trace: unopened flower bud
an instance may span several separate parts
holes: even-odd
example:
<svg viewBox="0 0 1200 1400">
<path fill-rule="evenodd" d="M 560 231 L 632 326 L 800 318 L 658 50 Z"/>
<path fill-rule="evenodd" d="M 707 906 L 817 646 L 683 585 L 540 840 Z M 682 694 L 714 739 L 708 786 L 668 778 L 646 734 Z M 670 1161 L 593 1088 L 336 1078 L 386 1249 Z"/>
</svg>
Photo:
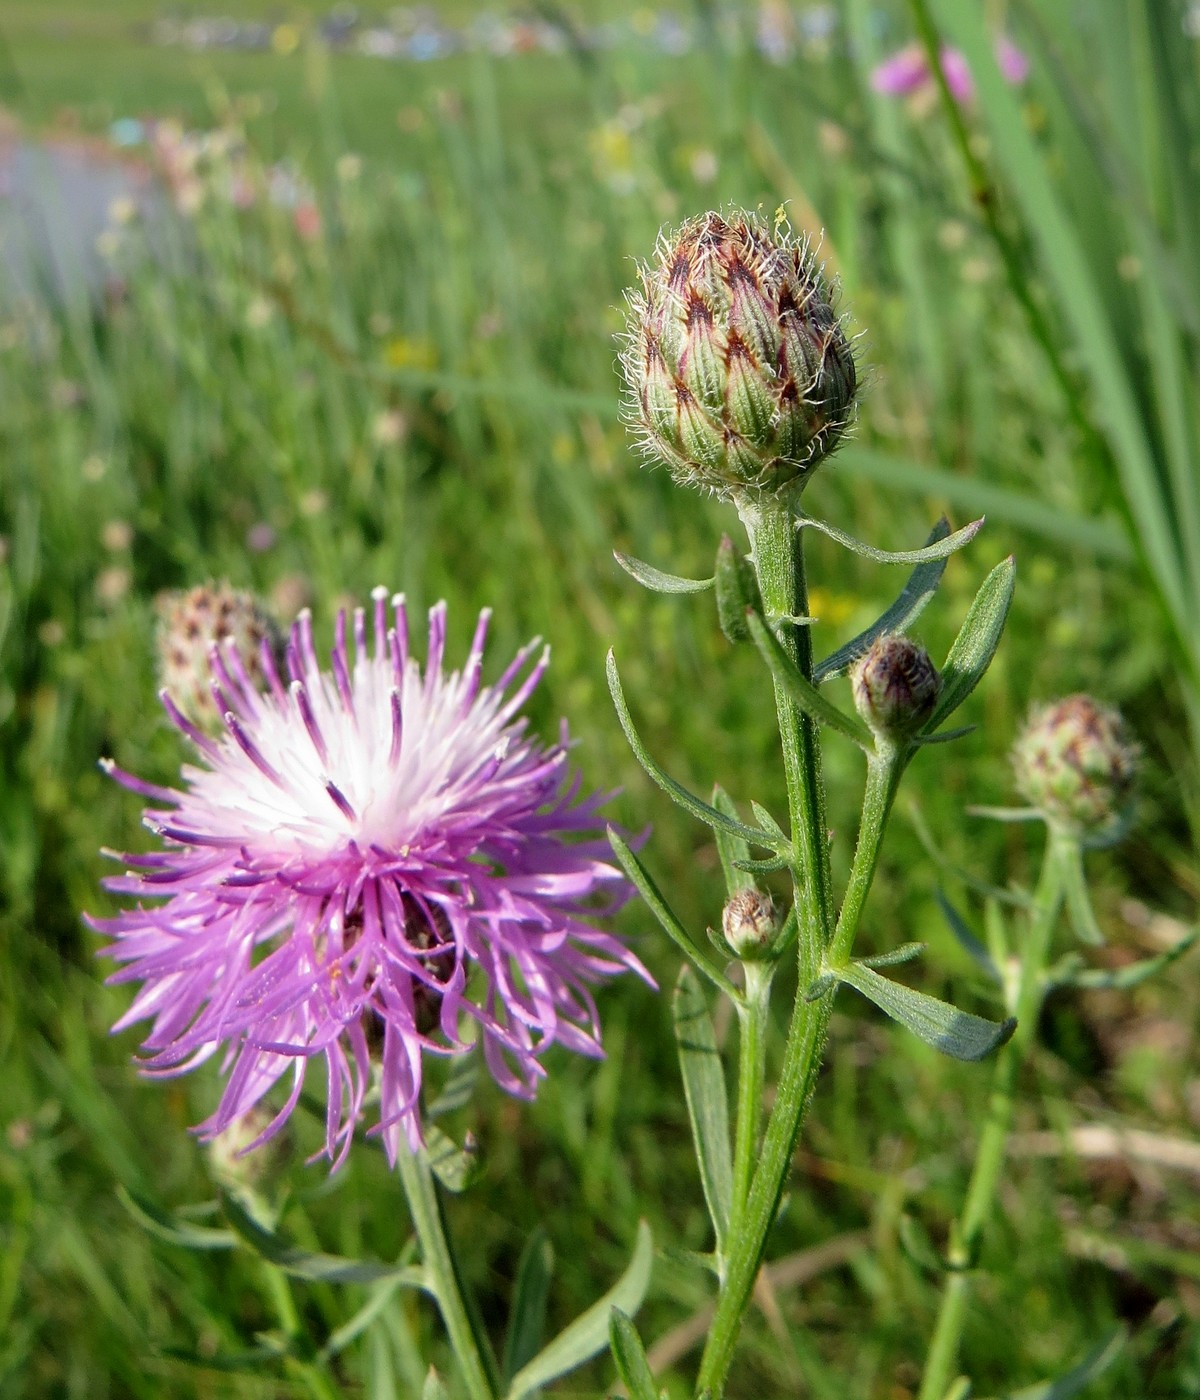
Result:
<svg viewBox="0 0 1200 1400">
<path fill-rule="evenodd" d="M 629 390 L 630 421 L 640 431 L 647 456 L 665 462 L 678 481 L 734 497 L 802 488 L 816 464 L 834 448 L 853 416 L 857 377 L 853 353 L 831 304 L 831 292 L 809 247 L 777 223 L 775 234 L 757 214 L 737 211 L 727 217 L 710 212 L 659 238 L 654 264 L 641 267 L 642 290 L 629 293 L 628 329 L 622 363 Z"/>
<path fill-rule="evenodd" d="M 1012 751 L 1017 789 L 1044 816 L 1048 824 L 1096 847 L 1111 844 L 1122 836 L 1131 814 L 1141 752 L 1118 711 L 1081 694 L 1035 709 Z"/>
<path fill-rule="evenodd" d="M 266 639 L 276 652 L 279 648 L 279 632 L 272 618 L 252 593 L 235 590 L 228 583 L 208 583 L 190 589 L 164 593 L 157 600 L 159 619 L 158 642 L 161 681 L 183 713 L 202 727 L 215 728 L 222 720 L 212 693 L 211 647 L 215 644 L 224 648 L 231 640 L 241 664 L 255 688 L 265 683 L 260 647 Z"/>
<path fill-rule="evenodd" d="M 860 716 L 878 737 L 892 739 L 907 737 L 920 728 L 932 713 L 941 689 L 941 678 L 924 647 L 902 635 L 884 635 L 877 638 L 852 671 L 852 686 L 855 706 Z"/>
<path fill-rule="evenodd" d="M 771 897 L 751 887 L 734 892 L 725 905 L 722 918 L 722 930 L 726 943 L 739 959 L 750 961 L 765 957 L 769 952 L 779 927 L 775 908 Z"/>
<path fill-rule="evenodd" d="M 257 1147 L 250 1147 L 270 1125 L 274 1116 L 270 1110 L 257 1105 L 225 1128 L 208 1143 L 209 1168 L 216 1182 L 225 1190 L 237 1195 L 257 1219 L 269 1224 L 275 1199 L 280 1195 L 280 1175 L 290 1155 L 291 1143 L 286 1131 L 277 1131 Z"/>
</svg>

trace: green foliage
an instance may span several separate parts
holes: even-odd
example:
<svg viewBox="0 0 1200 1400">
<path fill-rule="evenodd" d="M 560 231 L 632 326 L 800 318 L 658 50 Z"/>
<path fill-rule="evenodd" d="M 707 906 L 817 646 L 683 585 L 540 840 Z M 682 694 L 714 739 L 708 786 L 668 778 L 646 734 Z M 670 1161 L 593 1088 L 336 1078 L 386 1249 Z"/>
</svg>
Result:
<svg viewBox="0 0 1200 1400">
<path fill-rule="evenodd" d="M 0 1037 L 6 1079 L 0 1149 L 0 1392 L 53 1397 L 302 1395 L 260 1257 L 194 1206 L 214 1193 L 190 1127 L 213 1108 L 216 1073 L 146 1084 L 129 1065 L 136 1035 L 107 1036 L 130 993 L 106 987 L 78 911 L 105 912 L 98 847 L 145 849 L 136 800 L 103 777 L 98 758 L 170 782 L 184 756 L 154 702 L 153 601 L 158 591 L 222 576 L 260 591 L 285 615 L 308 602 L 326 639 L 336 601 L 388 583 L 421 607 L 445 596 L 460 655 L 479 605 L 495 607 L 493 659 L 544 633 L 555 657 L 532 720 L 545 735 L 566 712 L 590 782 L 624 786 L 613 822 L 655 826 L 654 873 L 681 929 L 704 930 L 758 834 L 721 795 L 709 833 L 650 791 L 612 718 L 602 654 L 613 643 L 650 753 L 699 792 L 720 772 L 780 812 L 783 783 L 766 769 L 774 719 L 756 655 L 717 636 L 705 599 L 644 596 L 611 564 L 612 547 L 705 580 L 716 541 L 737 519 L 636 468 L 617 418 L 613 307 L 659 226 L 726 199 L 791 207 L 841 278 L 873 367 L 858 438 L 823 468 L 805 503 L 856 538 L 902 550 L 944 509 L 955 523 L 988 512 L 972 562 L 1018 553 L 1021 579 L 997 661 L 963 712 L 980 730 L 914 765 L 909 789 L 945 859 L 935 867 L 900 807 L 863 930 L 872 953 L 934 926 L 938 881 L 1026 879 L 1037 833 L 963 817 L 969 802 L 1012 800 L 1005 750 L 1029 702 L 1087 688 L 1122 706 L 1149 748 L 1151 783 L 1138 836 L 1095 864 L 1092 910 L 1120 956 L 1055 1003 L 1106 1070 L 1088 1082 L 1050 1050 L 1037 1062 L 1030 1125 L 1094 1118 L 1184 1138 L 1200 976 L 1194 955 L 1136 988 L 1122 967 L 1167 960 L 1157 928 L 1126 921 L 1130 898 L 1194 921 L 1186 656 L 1198 558 L 1187 487 L 1194 482 L 1196 288 L 1186 151 L 1195 146 L 1194 88 L 1171 5 L 1108 6 L 1076 34 L 1073 8 L 1029 3 L 1013 12 L 1036 63 L 1030 89 L 998 99 L 985 80 L 966 122 L 989 135 L 1001 185 L 992 193 L 1070 376 L 1061 384 L 1013 291 L 944 119 L 872 93 L 865 66 L 912 34 L 899 8 L 882 38 L 866 0 L 845 4 L 833 40 L 776 69 L 743 49 L 713 47 L 669 63 L 646 51 L 405 66 L 258 55 L 193 55 L 141 45 L 133 24 L 158 6 L 117 6 L 14 4 L 4 14 L 6 100 L 35 128 L 69 102 L 89 132 L 126 113 L 175 113 L 192 126 L 245 125 L 252 161 L 295 160 L 318 191 L 324 232 L 306 241 L 282 207 L 236 210 L 214 198 L 144 249 L 140 225 L 119 228 L 108 293 L 90 307 L 36 299 L 0 308 Z M 927 1054 L 844 993 L 835 1006 L 830 1057 L 771 1249 L 781 1255 L 869 1226 L 873 1247 L 854 1264 L 778 1290 L 779 1315 L 749 1317 L 732 1392 L 889 1398 L 909 1388 L 937 1291 L 899 1246 L 903 1210 L 917 1211 L 939 1242 L 961 1198 L 981 1091 L 978 1070 Z M 634 1219 L 698 1252 L 710 1244 L 667 1007 L 634 984 L 604 997 L 605 1063 L 552 1055 L 537 1104 L 516 1106 L 485 1082 L 446 1116 L 448 1136 L 478 1135 L 481 1179 L 450 1207 L 494 1336 L 514 1314 L 532 1327 L 540 1287 L 516 1261 L 540 1224 L 557 1260 L 543 1330 L 559 1334 L 627 1264 Z M 996 1222 L 986 1298 L 964 1339 L 977 1394 L 1005 1394 L 1069 1373 L 1124 1318 L 1134 1336 L 1086 1395 L 1198 1396 L 1186 1178 L 1020 1155 L 1010 1170 L 1022 1207 Z M 295 1277 L 294 1306 L 347 1394 L 456 1396 L 454 1372 L 424 1301 L 391 1278 L 350 1284 Z M 277 1238 L 309 1260 L 402 1260 L 407 1234 L 398 1185 L 366 1142 L 334 1181 L 302 1159 L 321 1145 L 320 1121 L 298 1113 L 291 1199 Z M 810 549 L 815 646 L 832 661 L 864 635 L 886 602 L 875 567 L 817 538 Z M 649 1342 L 705 1304 L 710 1280 L 663 1261 L 638 1323 Z M 939 570 L 943 605 L 922 615 L 923 639 L 944 656 L 979 577 L 957 557 Z M 919 975 L 923 991 L 962 1001 L 981 970 L 949 935 Z M 664 986 L 679 956 L 641 908 L 622 925 Z M 858 791 L 859 751 L 835 739 L 825 754 L 832 793 Z M 830 810 L 835 870 L 845 874 L 857 810 L 850 796 Z M 601 1359 L 565 1384 L 597 1395 L 613 1374 Z M 658 1374 L 673 1398 L 684 1394 L 687 1357 Z M 360 174 L 336 173 L 343 153 L 363 156 Z M 604 1346 L 607 1307 L 589 1339 Z"/>
</svg>

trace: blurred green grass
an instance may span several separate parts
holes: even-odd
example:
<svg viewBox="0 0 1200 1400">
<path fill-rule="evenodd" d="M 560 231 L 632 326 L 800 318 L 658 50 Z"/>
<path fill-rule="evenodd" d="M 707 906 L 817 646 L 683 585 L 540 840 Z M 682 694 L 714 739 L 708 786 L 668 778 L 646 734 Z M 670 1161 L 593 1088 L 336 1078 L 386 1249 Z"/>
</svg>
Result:
<svg viewBox="0 0 1200 1400">
<path fill-rule="evenodd" d="M 1015 302 L 940 115 L 885 103 L 867 89 L 866 66 L 909 29 L 898 10 L 881 37 L 865 4 L 847 3 L 834 41 L 776 67 L 745 51 L 702 50 L 670 63 L 644 50 L 616 51 L 589 68 L 563 56 L 396 66 L 347 57 L 187 55 L 142 46 L 131 23 L 158 11 L 124 1 L 119 8 L 7 5 L 2 23 L 23 122 L 101 131 L 118 115 L 164 114 L 245 134 L 253 165 L 291 156 L 319 193 L 321 235 L 304 239 L 285 207 L 235 209 L 212 193 L 151 258 L 137 223 L 116 229 L 107 293 L 93 306 L 22 303 L 0 319 L 0 843 L 0 1038 L 6 1075 L 0 1157 L 0 1394 L 40 1396 L 259 1396 L 303 1393 L 293 1376 L 222 1369 L 276 1324 L 254 1263 L 243 1255 L 190 1255 L 147 1236 L 118 1203 L 117 1184 L 173 1207 L 211 1198 L 202 1152 L 186 1134 L 213 1101 L 212 1076 L 146 1085 L 131 1070 L 132 1036 L 106 1036 L 129 994 L 105 988 L 78 911 L 101 909 L 99 846 L 141 847 L 136 802 L 97 772 L 99 756 L 167 781 L 182 757 L 154 701 L 153 600 L 157 591 L 224 575 L 291 610 L 309 601 L 327 639 L 336 605 L 384 581 L 423 607 L 445 596 L 459 655 L 480 605 L 494 605 L 493 666 L 535 632 L 552 641 L 554 661 L 533 713 L 542 734 L 568 714 L 588 783 L 624 787 L 613 812 L 630 826 L 656 825 L 647 858 L 693 927 L 717 919 L 720 883 L 712 844 L 646 785 L 624 745 L 603 684 L 603 652 L 613 644 L 645 739 L 678 777 L 784 807 L 754 658 L 725 646 L 704 601 L 649 596 L 615 568 L 613 546 L 681 573 L 705 572 L 731 514 L 639 469 L 618 420 L 613 344 L 622 292 L 662 223 L 725 201 L 778 206 L 823 235 L 870 370 L 858 438 L 812 487 L 808 507 L 885 548 L 916 545 L 940 510 L 991 518 L 921 622 L 921 637 L 942 653 L 986 568 L 1010 550 L 1019 555 L 1019 595 L 999 661 L 971 705 L 978 733 L 915 764 L 907 794 L 951 862 L 994 880 L 1029 876 L 1029 834 L 964 819 L 966 804 L 1009 799 L 1006 747 L 1029 701 L 1086 687 L 1125 707 L 1151 755 L 1142 826 L 1117 854 L 1094 859 L 1101 915 L 1118 949 L 1138 947 L 1137 900 L 1192 918 L 1199 886 L 1190 836 L 1195 794 L 1178 646 L 1149 573 L 1126 532 L 1120 483 L 1097 433 L 1082 429 Z M 937 1293 L 899 1244 L 904 1208 L 940 1238 L 962 1191 L 985 1077 L 934 1057 L 846 998 L 774 1251 L 778 1255 L 866 1227 L 871 1247 L 798 1291 L 780 1294 L 780 1321 L 750 1320 L 733 1393 L 898 1398 L 911 1392 Z M 463 1122 L 479 1134 L 486 1176 L 451 1216 L 498 1330 L 522 1239 L 544 1222 L 559 1260 L 551 1328 L 580 1311 L 622 1266 L 640 1212 L 661 1242 L 707 1245 L 665 1002 L 629 985 L 605 994 L 606 1062 L 558 1057 L 536 1106 L 517 1106 L 486 1086 Z M 1137 1329 L 1128 1353 L 1089 1395 L 1200 1396 L 1194 1183 L 1166 1171 L 1018 1157 L 965 1352 L 983 1395 L 1063 1370 L 1120 1318 Z M 1197 1127 L 1195 959 L 1131 996 L 1056 1002 L 1021 1127 L 1104 1121 L 1187 1138 Z M 368 1148 L 331 1182 L 301 1161 L 319 1137 L 302 1121 L 287 1229 L 332 1251 L 394 1257 L 405 1237 L 397 1187 Z M 941 873 L 919 844 L 903 798 L 863 933 L 873 949 L 927 937 L 923 986 L 970 999 L 977 991 L 932 902 Z M 415 1394 L 436 1335 L 427 1308 L 408 1300 L 336 1363 L 349 1394 Z M 877 613 L 901 581 L 818 540 L 812 550 L 819 645 L 829 650 Z M 653 1339 L 704 1301 L 705 1281 L 663 1260 L 640 1330 Z M 844 873 L 861 775 L 856 756 L 828 742 L 836 862 Z M 1049 158 L 1072 148 L 1044 65 L 1020 100 Z M 302 1315 L 320 1340 L 351 1313 L 356 1291 L 296 1285 Z M 644 915 L 631 908 L 622 924 L 665 987 L 676 967 Z M 1071 336 L 1028 248 L 1031 283 L 1063 346 Z M 599 1362 L 555 1393 L 597 1394 L 608 1376 Z M 672 1396 L 685 1394 L 686 1361 L 667 1379 Z"/>
</svg>

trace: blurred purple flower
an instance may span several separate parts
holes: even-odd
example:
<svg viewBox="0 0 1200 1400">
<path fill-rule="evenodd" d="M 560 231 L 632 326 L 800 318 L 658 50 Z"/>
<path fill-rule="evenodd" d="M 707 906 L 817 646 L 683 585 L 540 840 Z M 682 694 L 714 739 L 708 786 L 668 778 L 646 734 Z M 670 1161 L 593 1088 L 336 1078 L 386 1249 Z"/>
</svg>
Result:
<svg viewBox="0 0 1200 1400">
<path fill-rule="evenodd" d="M 899 50 L 873 69 L 869 80 L 874 91 L 890 96 L 905 96 L 930 88 L 934 80 L 924 47 L 914 42 Z M 963 105 L 972 99 L 974 88 L 971 72 L 965 56 L 958 50 L 949 46 L 942 46 L 939 57 L 948 88 L 956 101 Z M 1028 76 L 1030 66 L 1027 56 L 1004 35 L 996 41 L 996 61 L 1005 80 L 1014 86 L 1022 84 Z"/>
<path fill-rule="evenodd" d="M 465 1053 L 461 1017 L 477 1021 L 489 1070 L 507 1092 L 531 1098 L 544 1071 L 539 1058 L 552 1043 L 599 1057 L 600 1027 L 589 984 L 624 970 L 651 977 L 621 941 L 591 924 L 624 903 L 630 888 L 610 861 L 597 814 L 603 795 L 577 800 L 580 780 L 569 772 L 565 723 L 557 746 L 541 747 L 518 713 L 544 673 L 549 650 L 527 670 L 536 642 L 522 650 L 494 686 L 480 686 L 488 612 L 481 614 L 465 668 L 444 673 L 445 604 L 431 609 L 425 669 L 409 654 L 408 618 L 400 597 L 390 627 L 385 590 L 377 589 L 371 622 L 361 608 L 354 613 L 352 648 L 340 613 L 330 671 L 319 669 L 308 612 L 301 613 L 286 649 L 286 684 L 267 643 L 261 650 L 266 684 L 256 689 L 234 648 L 210 651 L 213 687 L 226 729 L 215 741 L 196 729 L 163 691 L 167 714 L 197 749 L 203 765 L 184 765 L 182 789 L 155 787 L 104 763 L 117 782 L 153 801 L 143 820 L 165 843 L 162 851 L 117 857 L 131 867 L 105 885 L 140 902 L 113 918 L 88 921 L 115 940 L 103 951 L 124 965 L 110 980 L 144 984 L 115 1030 L 152 1018 L 144 1062 L 147 1074 L 179 1075 L 220 1052 L 227 1079 L 219 1106 L 198 1130 L 211 1139 L 253 1108 L 281 1078 L 291 1075 L 290 1093 L 255 1145 L 276 1133 L 296 1105 L 311 1060 L 323 1056 L 328 1084 L 324 1153 L 340 1166 L 376 1077 L 379 1093 L 377 1132 L 393 1165 L 402 1141 L 419 1146 L 423 1055 Z"/>
</svg>

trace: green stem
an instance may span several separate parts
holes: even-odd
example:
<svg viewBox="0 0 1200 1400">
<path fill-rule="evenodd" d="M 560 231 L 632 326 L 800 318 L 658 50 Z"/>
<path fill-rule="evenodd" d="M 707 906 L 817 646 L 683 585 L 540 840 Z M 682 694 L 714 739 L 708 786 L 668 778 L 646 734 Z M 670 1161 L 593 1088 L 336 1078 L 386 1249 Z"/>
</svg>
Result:
<svg viewBox="0 0 1200 1400">
<path fill-rule="evenodd" d="M 738 1004 L 739 1036 L 738 1094 L 729 1239 L 737 1238 L 746 1207 L 757 1154 L 758 1139 L 761 1125 L 765 1074 L 765 1052 L 770 992 L 773 970 L 770 964 L 749 962 L 744 964 L 746 981 L 744 1001 Z"/>
<path fill-rule="evenodd" d="M 280 1268 L 264 1260 L 263 1272 L 279 1324 L 289 1339 L 303 1342 L 305 1336 L 289 1280 Z M 303 1383 L 314 1400 L 338 1400 L 339 1392 L 319 1364 L 302 1356 L 290 1355 L 285 1360 L 285 1369 Z"/>
<path fill-rule="evenodd" d="M 1016 991 L 1011 1009 L 1019 1021 L 1015 1033 L 998 1057 L 990 1100 L 963 1209 L 952 1232 L 948 1261 L 952 1271 L 947 1278 L 917 1400 L 943 1400 L 955 1373 L 971 1288 L 970 1271 L 976 1258 L 983 1227 L 992 1214 L 997 1188 L 1006 1157 L 1007 1138 L 1011 1129 L 1019 1071 L 1033 1042 L 1044 992 L 1044 977 L 1051 937 L 1058 918 L 1064 894 L 1063 863 L 1072 853 L 1066 848 L 1069 838 L 1053 834 L 1049 835 L 1030 926 L 1026 934 Z"/>
<path fill-rule="evenodd" d="M 422 1154 L 410 1152 L 402 1144 L 398 1156 L 399 1173 L 407 1197 L 412 1220 L 421 1248 L 423 1265 L 429 1275 L 453 1352 L 461 1369 L 471 1400 L 496 1400 L 502 1389 L 499 1369 L 476 1309 L 469 1298 L 450 1242 L 440 1198 L 429 1164 Z"/>
<path fill-rule="evenodd" d="M 730 1239 L 727 1266 L 699 1372 L 698 1387 L 720 1398 L 745 1311 L 778 1209 L 799 1131 L 818 1074 L 833 997 L 808 1002 L 800 995 L 793 1010 L 775 1102 L 769 1118 L 758 1163 Z M 775 682 L 775 698 L 785 771 L 794 852 L 793 880 L 798 922 L 799 986 L 806 989 L 818 975 L 833 928 L 832 887 L 819 736 L 816 725 L 796 706 L 786 688 Z M 812 643 L 807 629 L 788 620 L 808 613 L 802 539 L 791 510 L 780 502 L 759 509 L 743 503 L 742 516 L 750 535 L 754 563 L 767 620 L 785 650 L 806 677 L 812 676 Z"/>
<path fill-rule="evenodd" d="M 863 908 L 875 874 L 885 828 L 905 764 L 904 750 L 887 746 L 869 755 L 862 819 L 848 883 L 828 957 L 829 966 L 843 966 L 848 960 Z"/>
</svg>

